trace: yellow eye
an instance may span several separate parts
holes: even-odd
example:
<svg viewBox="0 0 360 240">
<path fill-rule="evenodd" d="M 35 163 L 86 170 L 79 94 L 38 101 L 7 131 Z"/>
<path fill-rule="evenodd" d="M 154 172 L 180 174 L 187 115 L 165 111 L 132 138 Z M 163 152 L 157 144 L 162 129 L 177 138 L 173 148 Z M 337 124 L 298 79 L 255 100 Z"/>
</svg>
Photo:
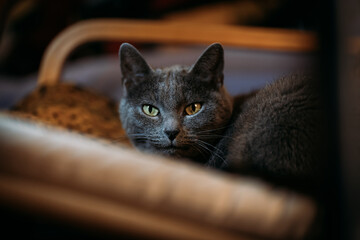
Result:
<svg viewBox="0 0 360 240">
<path fill-rule="evenodd" d="M 146 105 L 143 105 L 142 109 L 145 114 L 149 116 L 154 117 L 158 115 L 159 114 L 159 110 L 155 107 L 150 105 L 144 104 Z"/>
<path fill-rule="evenodd" d="M 197 113 L 201 110 L 201 106 L 202 107 L 200 103 L 193 103 L 186 107 L 185 111 L 187 115 L 193 115 Z"/>
</svg>

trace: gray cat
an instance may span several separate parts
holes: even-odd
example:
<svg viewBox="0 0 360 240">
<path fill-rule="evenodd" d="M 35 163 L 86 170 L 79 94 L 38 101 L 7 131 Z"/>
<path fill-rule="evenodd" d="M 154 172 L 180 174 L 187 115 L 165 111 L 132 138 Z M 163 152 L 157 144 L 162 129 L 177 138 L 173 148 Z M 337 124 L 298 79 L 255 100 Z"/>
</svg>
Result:
<svg viewBox="0 0 360 240">
<path fill-rule="evenodd" d="M 189 67 L 181 66 L 174 66 L 162 69 L 152 69 L 134 47 L 124 42 L 119 51 L 123 80 L 123 92 L 120 104 L 120 117 L 124 128 L 133 145 L 143 151 L 181 158 L 186 158 L 213 167 L 238 172 L 254 174 L 268 177 L 283 178 L 308 178 L 314 174 L 319 156 L 317 149 L 320 125 L 319 103 L 315 82 L 312 78 L 301 75 L 293 75 L 281 78 L 258 91 L 234 98 L 229 95 L 223 84 L 224 55 L 222 45 L 215 43 L 208 47 L 193 66 Z"/>
</svg>

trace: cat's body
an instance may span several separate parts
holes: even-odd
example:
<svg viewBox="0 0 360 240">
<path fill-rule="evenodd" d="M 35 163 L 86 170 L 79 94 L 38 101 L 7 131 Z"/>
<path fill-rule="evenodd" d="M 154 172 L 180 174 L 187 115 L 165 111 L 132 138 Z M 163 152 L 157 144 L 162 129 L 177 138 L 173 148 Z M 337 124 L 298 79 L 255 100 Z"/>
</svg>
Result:
<svg viewBox="0 0 360 240">
<path fill-rule="evenodd" d="M 280 79 L 260 90 L 249 95 L 232 98 L 227 92 L 223 85 L 223 50 L 220 44 L 214 44 L 209 47 L 192 67 L 176 67 L 152 70 L 138 52 L 130 44 L 123 44 L 120 50 L 120 56 L 124 90 L 120 105 L 120 114 L 122 123 L 128 136 L 134 145 L 140 149 L 145 151 L 178 157 L 186 158 L 218 168 L 222 168 L 238 172 L 251 172 L 265 176 L 306 177 L 313 175 L 316 164 L 316 145 L 318 141 L 319 105 L 314 82 L 311 78 L 300 75 L 292 75 Z"/>
<path fill-rule="evenodd" d="M 220 141 L 217 145 L 217 150 L 209 160 L 208 164 L 217 168 L 229 169 L 229 171 L 255 174 L 278 179 L 305 179 L 314 176 L 321 157 L 319 147 L 321 132 L 321 124 L 320 103 L 315 79 L 308 76 L 294 74 L 279 79 L 250 96 L 241 104 L 234 103 L 238 108 L 229 127 Z"/>
</svg>

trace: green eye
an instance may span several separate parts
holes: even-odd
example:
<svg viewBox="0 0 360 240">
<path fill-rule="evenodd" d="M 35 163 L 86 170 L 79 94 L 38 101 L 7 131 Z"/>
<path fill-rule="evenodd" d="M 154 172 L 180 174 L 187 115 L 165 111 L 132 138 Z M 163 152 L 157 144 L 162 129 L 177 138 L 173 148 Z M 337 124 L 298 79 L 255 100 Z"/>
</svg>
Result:
<svg viewBox="0 0 360 240">
<path fill-rule="evenodd" d="M 201 110 L 202 105 L 199 103 L 195 103 L 191 104 L 185 108 L 185 111 L 187 115 L 193 115 L 197 113 Z"/>
<path fill-rule="evenodd" d="M 151 105 L 146 104 L 144 105 L 143 105 L 142 109 L 145 114 L 151 117 L 154 117 L 158 115 L 159 114 L 159 110 L 155 107 Z"/>
</svg>

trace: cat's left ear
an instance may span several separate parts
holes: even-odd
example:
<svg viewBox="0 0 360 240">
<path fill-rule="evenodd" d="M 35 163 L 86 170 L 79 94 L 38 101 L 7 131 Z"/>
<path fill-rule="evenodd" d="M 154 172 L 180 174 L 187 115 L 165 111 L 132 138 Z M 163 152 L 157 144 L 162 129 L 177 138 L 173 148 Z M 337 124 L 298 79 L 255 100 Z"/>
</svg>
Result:
<svg viewBox="0 0 360 240">
<path fill-rule="evenodd" d="M 218 43 L 214 43 L 208 47 L 193 66 L 191 70 L 191 73 L 200 78 L 205 82 L 211 82 L 215 84 L 215 85 L 219 87 L 223 85 L 223 81 L 224 55 L 224 51 L 222 45 Z"/>
</svg>

